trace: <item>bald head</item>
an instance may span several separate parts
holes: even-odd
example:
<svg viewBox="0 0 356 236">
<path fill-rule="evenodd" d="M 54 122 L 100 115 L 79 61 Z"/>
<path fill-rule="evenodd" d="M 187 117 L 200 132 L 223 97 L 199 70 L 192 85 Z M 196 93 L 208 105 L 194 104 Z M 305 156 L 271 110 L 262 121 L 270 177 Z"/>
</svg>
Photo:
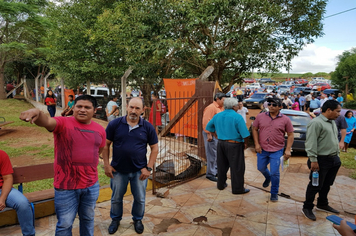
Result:
<svg viewBox="0 0 356 236">
<path fill-rule="evenodd" d="M 130 106 L 131 103 L 136 105 L 141 106 L 142 110 L 144 106 L 143 100 L 141 98 L 137 97 L 134 97 L 130 99 L 127 106 Z"/>
</svg>

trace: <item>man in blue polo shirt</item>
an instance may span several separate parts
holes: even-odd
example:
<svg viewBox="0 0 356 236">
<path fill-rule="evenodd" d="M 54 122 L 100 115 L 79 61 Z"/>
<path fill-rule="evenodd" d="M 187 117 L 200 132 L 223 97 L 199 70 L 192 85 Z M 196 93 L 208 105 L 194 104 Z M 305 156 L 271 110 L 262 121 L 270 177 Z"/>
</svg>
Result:
<svg viewBox="0 0 356 236">
<path fill-rule="evenodd" d="M 129 181 L 134 199 L 132 210 L 135 231 L 139 234 L 143 233 L 144 227 L 142 223 L 142 219 L 144 215 L 145 207 L 145 196 L 147 183 L 147 179 L 151 172 L 157 157 L 158 151 L 158 138 L 154 127 L 148 122 L 139 117 L 143 112 L 143 101 L 139 98 L 132 98 L 127 105 L 127 115 L 116 119 L 110 122 L 106 129 L 107 138 L 105 147 L 103 153 L 105 172 L 106 175 L 111 178 L 111 186 L 112 192 L 110 216 L 112 221 L 108 229 L 109 234 L 114 234 L 118 229 L 123 213 L 123 197 L 126 192 Z M 111 165 L 109 162 L 109 151 L 112 142 L 113 144 L 113 155 Z M 152 148 L 148 164 L 146 159 L 147 147 L 147 144 Z"/>
<path fill-rule="evenodd" d="M 217 187 L 220 191 L 227 187 L 226 181 L 227 179 L 227 172 L 230 167 L 231 176 L 232 194 L 242 194 L 247 193 L 251 190 L 244 188 L 244 182 L 245 164 L 244 151 L 247 147 L 248 136 L 250 135 L 244 120 L 242 116 L 236 112 L 238 109 L 238 100 L 231 98 L 225 98 L 224 103 L 224 111 L 217 114 L 209 121 L 205 129 L 211 133 L 216 132 L 218 138 L 217 153 L 217 158 L 218 176 Z"/>
</svg>

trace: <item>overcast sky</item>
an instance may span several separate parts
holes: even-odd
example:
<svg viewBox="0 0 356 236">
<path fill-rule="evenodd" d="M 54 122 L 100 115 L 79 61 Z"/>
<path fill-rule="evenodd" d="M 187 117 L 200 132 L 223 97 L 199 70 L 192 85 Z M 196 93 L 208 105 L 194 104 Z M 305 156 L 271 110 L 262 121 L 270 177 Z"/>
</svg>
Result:
<svg viewBox="0 0 356 236">
<path fill-rule="evenodd" d="M 338 55 L 342 54 L 342 51 L 349 50 L 353 47 L 356 47 L 356 32 L 355 28 L 356 24 L 356 9 L 338 15 L 332 16 L 331 15 L 345 11 L 356 7 L 356 0 L 329 0 L 323 22 L 324 24 L 324 36 L 316 39 L 314 43 L 306 46 L 299 54 L 299 55 L 292 60 L 292 69 L 289 73 L 303 73 L 310 72 L 314 73 L 321 72 L 326 72 L 328 73 L 335 70 Z"/>
</svg>

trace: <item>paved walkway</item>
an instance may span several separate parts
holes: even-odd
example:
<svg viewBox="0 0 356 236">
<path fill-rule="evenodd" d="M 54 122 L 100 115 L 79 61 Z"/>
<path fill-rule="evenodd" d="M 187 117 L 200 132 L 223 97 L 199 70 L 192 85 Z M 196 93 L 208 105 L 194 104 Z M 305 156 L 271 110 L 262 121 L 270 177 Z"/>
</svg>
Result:
<svg viewBox="0 0 356 236">
<path fill-rule="evenodd" d="M 318 221 L 310 221 L 302 215 L 301 210 L 308 178 L 308 171 L 306 167 L 306 158 L 292 158 L 290 166 L 281 173 L 281 185 L 280 192 L 291 196 L 290 199 L 280 197 L 278 202 L 269 201 L 270 194 L 261 187 L 264 178 L 256 169 L 256 156 L 249 148 L 246 152 L 246 172 L 245 176 L 247 188 L 252 189 L 250 193 L 243 195 L 232 195 L 231 190 L 231 183 L 228 179 L 228 187 L 221 191 L 217 190 L 216 183 L 209 181 L 204 176 L 171 189 L 167 198 L 157 198 L 148 191 L 146 202 L 146 213 L 143 221 L 145 228 L 143 235 L 182 235 L 186 236 L 233 235 L 322 235 L 328 236 L 339 235 L 330 222 L 325 219 L 327 213 L 314 210 Z M 355 180 L 339 175 L 329 194 L 330 205 L 341 211 L 340 216 L 354 223 L 354 216 L 356 212 L 355 189 Z M 97 204 L 95 222 L 95 236 L 108 235 L 107 229 L 111 221 L 109 216 L 110 206 L 110 201 Z M 134 230 L 131 218 L 132 195 L 124 199 L 124 216 L 118 231 L 115 235 L 137 235 Z M 36 235 L 54 235 L 56 215 L 36 220 Z M 17 225 L 0 228 L 0 235 L 21 235 L 20 227 Z M 76 218 L 73 228 L 73 235 L 79 235 L 79 222 Z"/>
</svg>

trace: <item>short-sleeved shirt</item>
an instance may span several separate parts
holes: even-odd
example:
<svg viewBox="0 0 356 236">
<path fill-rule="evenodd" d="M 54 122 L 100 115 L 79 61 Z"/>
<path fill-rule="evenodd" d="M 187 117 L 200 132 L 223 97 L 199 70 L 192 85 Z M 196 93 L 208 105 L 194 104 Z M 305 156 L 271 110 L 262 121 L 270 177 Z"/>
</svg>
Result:
<svg viewBox="0 0 356 236">
<path fill-rule="evenodd" d="M 337 119 L 335 121 L 338 131 L 338 139 L 340 142 L 341 138 L 341 129 L 347 129 L 348 127 L 348 125 L 346 121 L 344 116 L 343 115 L 339 115 Z"/>
<path fill-rule="evenodd" d="M 106 129 L 107 139 L 113 142 L 113 156 L 112 160 L 111 165 L 117 171 L 121 173 L 133 173 L 138 171 L 147 166 L 147 145 L 153 145 L 158 143 L 158 138 L 155 130 L 153 126 L 148 122 L 140 118 L 138 125 L 134 127 L 132 127 L 127 123 L 126 116 L 117 118 L 109 123 Z"/>
<path fill-rule="evenodd" d="M 48 103 L 54 104 L 52 103 L 56 103 L 55 99 L 51 97 L 46 97 L 45 99 L 45 103 L 47 106 L 51 104 Z M 53 106 L 55 105 L 50 105 Z"/>
<path fill-rule="evenodd" d="M 11 163 L 9 157 L 6 152 L 5 152 L 2 150 L 0 150 L 0 188 L 1 190 L 3 185 L 4 179 L 3 181 L 3 176 L 8 175 L 13 173 L 13 171 Z"/>
<path fill-rule="evenodd" d="M 265 112 L 258 115 L 253 123 L 253 126 L 259 129 L 259 142 L 262 149 L 268 152 L 275 152 L 282 149 L 285 145 L 285 132 L 289 133 L 294 131 L 291 121 L 287 116 L 280 113 L 274 119 L 270 116 L 269 112 Z"/>
<path fill-rule="evenodd" d="M 311 108 L 315 109 L 320 107 L 320 101 L 318 99 L 314 99 L 313 101 L 313 98 L 310 102 L 310 108 Z"/>
<path fill-rule="evenodd" d="M 68 101 L 67 105 L 70 109 L 71 108 L 74 106 L 75 101 Z"/>
<path fill-rule="evenodd" d="M 222 112 L 224 109 L 222 106 L 221 108 L 215 100 L 213 103 L 209 105 L 204 109 L 202 123 L 204 131 L 207 132 L 207 130 L 205 128 L 208 123 L 213 117 L 215 115 L 218 113 Z"/>
<path fill-rule="evenodd" d="M 240 109 L 236 111 L 236 112 L 242 116 L 246 124 L 246 113 L 248 113 L 248 109 L 245 107 L 243 107 L 240 111 Z"/>
<path fill-rule="evenodd" d="M 89 124 L 84 124 L 79 122 L 73 117 L 54 117 L 57 123 L 57 124 L 53 132 L 55 145 L 54 178 L 54 188 L 70 190 L 87 188 L 95 184 L 98 180 L 97 166 L 99 161 L 99 149 L 104 147 L 106 143 L 106 136 L 105 129 L 97 123 L 93 121 Z"/>
<path fill-rule="evenodd" d="M 232 140 L 240 142 L 244 142 L 244 138 L 248 137 L 250 135 L 247 129 L 247 127 L 241 115 L 237 113 L 232 109 L 228 109 L 215 115 L 208 123 L 205 129 L 210 132 L 216 132 L 219 140 Z"/>
<path fill-rule="evenodd" d="M 304 106 L 305 105 L 305 101 L 306 101 L 304 96 L 301 96 L 299 99 L 300 106 Z"/>
<path fill-rule="evenodd" d="M 107 109 L 109 114 L 112 112 L 113 106 L 117 106 L 117 103 L 113 101 L 109 101 L 107 105 Z"/>
</svg>

